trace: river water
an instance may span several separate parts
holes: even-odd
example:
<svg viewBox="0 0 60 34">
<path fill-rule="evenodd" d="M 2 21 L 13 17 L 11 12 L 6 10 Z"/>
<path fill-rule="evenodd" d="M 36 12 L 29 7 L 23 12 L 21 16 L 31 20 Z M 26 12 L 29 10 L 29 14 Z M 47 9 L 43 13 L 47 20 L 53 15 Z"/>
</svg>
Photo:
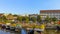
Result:
<svg viewBox="0 0 60 34">
<path fill-rule="evenodd" d="M 12 31 L 6 30 L 0 30 L 0 34 L 20 34 L 20 33 Z"/>
<path fill-rule="evenodd" d="M 16 32 L 8 30 L 6 30 L 0 29 L 0 34 L 27 34 L 26 30 L 24 29 L 21 30 L 21 32 Z M 42 33 L 44 34 L 60 34 L 60 31 L 56 32 L 56 30 L 47 30 Z M 33 33 L 38 34 L 36 32 Z"/>
<path fill-rule="evenodd" d="M 21 29 L 21 32 L 17 32 L 4 29 L 0 29 L 0 34 L 27 34 L 27 31 L 25 29 Z"/>
</svg>

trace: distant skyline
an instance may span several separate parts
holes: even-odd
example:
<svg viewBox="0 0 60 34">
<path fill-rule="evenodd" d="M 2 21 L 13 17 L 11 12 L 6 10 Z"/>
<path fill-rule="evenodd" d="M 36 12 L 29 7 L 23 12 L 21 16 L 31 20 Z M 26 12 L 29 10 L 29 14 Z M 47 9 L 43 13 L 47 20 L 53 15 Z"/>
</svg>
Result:
<svg viewBox="0 0 60 34">
<path fill-rule="evenodd" d="M 10 14 L 8 13 L 17 14 L 39 14 L 40 12 L 40 10 L 60 10 L 60 0 L 0 0 L 0 13 L 5 13 Z"/>
</svg>

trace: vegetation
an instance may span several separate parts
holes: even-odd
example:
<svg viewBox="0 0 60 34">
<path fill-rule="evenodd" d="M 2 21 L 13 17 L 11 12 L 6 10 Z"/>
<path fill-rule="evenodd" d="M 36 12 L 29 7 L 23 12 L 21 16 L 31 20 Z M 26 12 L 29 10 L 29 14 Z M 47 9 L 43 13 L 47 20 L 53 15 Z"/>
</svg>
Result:
<svg viewBox="0 0 60 34">
<path fill-rule="evenodd" d="M 59 20 L 55 17 L 53 18 L 52 19 L 53 22 L 55 22 Z"/>
<path fill-rule="evenodd" d="M 56 17 L 50 18 L 48 15 L 45 19 L 46 23 L 54 22 L 54 23 L 58 21 L 58 19 Z"/>
<path fill-rule="evenodd" d="M 19 18 L 24 22 L 27 23 L 29 22 L 29 17 L 26 16 Z M 23 19 L 21 19 L 21 18 L 22 18 Z"/>
<path fill-rule="evenodd" d="M 32 16 L 34 17 L 24 16 L 16 15 L 8 14 L 7 16 L 3 15 L 4 16 L 0 16 L 0 22 L 6 23 L 16 24 L 14 23 L 15 21 L 17 25 L 17 22 L 19 22 L 19 24 L 24 22 L 25 23 L 26 23 L 30 25 L 30 26 L 27 25 L 26 27 L 30 27 L 31 29 L 31 27 L 36 28 L 34 27 L 39 28 L 38 24 L 37 26 L 36 24 L 35 26 L 36 22 L 41 23 L 42 21 L 42 19 L 40 15 L 37 15 L 37 17 Z M 46 23 L 50 23 L 52 20 L 54 23 L 59 20 L 55 17 L 51 18 L 48 16 L 45 18 Z M 31 24 L 35 23 L 34 25 L 29 24 L 29 23 L 29 21 L 30 21 L 34 22 Z M 14 18 L 15 17 L 17 18 Z M 25 25 L 25 24 L 24 23 L 24 25 Z"/>
<path fill-rule="evenodd" d="M 39 24 L 42 20 L 40 15 L 38 15 L 37 18 L 37 22 L 39 22 Z"/>
<path fill-rule="evenodd" d="M 49 23 L 51 21 L 51 17 L 50 19 L 48 15 L 45 19 L 46 23 Z"/>
<path fill-rule="evenodd" d="M 30 17 L 26 16 L 22 18 L 24 19 L 23 20 L 27 23 L 29 22 L 29 18 Z"/>
<path fill-rule="evenodd" d="M 6 22 L 6 20 L 7 20 L 5 15 L 4 15 L 0 17 L 0 22 Z"/>
<path fill-rule="evenodd" d="M 27 16 L 20 16 L 15 14 L 16 15 L 8 14 L 6 17 L 4 14 L 3 16 L 0 16 L 0 22 L 13 22 L 11 20 L 16 20 L 20 22 L 25 22 L 28 23 L 29 21 L 36 22 L 36 21 L 40 23 L 42 21 L 42 19 L 40 15 L 37 15 L 37 17 L 31 17 L 31 18 Z M 48 22 L 51 22 L 52 21 L 55 22 L 59 19 L 56 18 L 57 17 L 49 18 L 49 16 L 48 16 L 45 18 L 45 21 L 48 23 Z M 14 17 L 17 17 L 17 19 L 14 19 Z M 7 18 L 9 18 L 8 20 Z M 12 19 L 13 18 L 13 19 Z"/>
<path fill-rule="evenodd" d="M 35 23 L 36 22 L 36 18 L 35 17 L 31 17 L 30 20 L 31 21 L 33 21 Z"/>
<path fill-rule="evenodd" d="M 17 20 L 21 22 L 22 22 L 22 16 L 18 16 Z"/>
</svg>

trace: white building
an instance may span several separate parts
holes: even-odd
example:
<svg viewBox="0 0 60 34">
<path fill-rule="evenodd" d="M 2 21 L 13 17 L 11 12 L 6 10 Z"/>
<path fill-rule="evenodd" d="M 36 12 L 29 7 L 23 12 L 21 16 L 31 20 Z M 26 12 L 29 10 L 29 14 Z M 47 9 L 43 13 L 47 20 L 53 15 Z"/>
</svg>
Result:
<svg viewBox="0 0 60 34">
<path fill-rule="evenodd" d="M 40 13 L 40 15 L 46 15 L 52 18 L 52 17 L 56 17 L 59 21 L 60 19 L 60 10 L 41 10 Z M 47 16 L 42 16 L 45 17 Z"/>
</svg>

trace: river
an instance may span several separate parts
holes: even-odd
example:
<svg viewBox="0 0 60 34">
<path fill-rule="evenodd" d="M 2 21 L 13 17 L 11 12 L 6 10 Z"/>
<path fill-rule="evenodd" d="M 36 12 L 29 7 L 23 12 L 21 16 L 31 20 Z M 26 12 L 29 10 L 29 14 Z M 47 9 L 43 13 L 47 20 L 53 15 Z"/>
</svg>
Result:
<svg viewBox="0 0 60 34">
<path fill-rule="evenodd" d="M 6 30 L 0 29 L 0 34 L 27 34 L 26 30 L 24 29 L 21 30 L 21 32 L 16 32 L 8 30 Z M 54 30 L 46 30 L 48 31 L 44 31 L 43 34 L 60 34 L 60 30 L 59 32 L 57 32 Z M 36 31 L 35 34 L 37 34 Z"/>
</svg>

